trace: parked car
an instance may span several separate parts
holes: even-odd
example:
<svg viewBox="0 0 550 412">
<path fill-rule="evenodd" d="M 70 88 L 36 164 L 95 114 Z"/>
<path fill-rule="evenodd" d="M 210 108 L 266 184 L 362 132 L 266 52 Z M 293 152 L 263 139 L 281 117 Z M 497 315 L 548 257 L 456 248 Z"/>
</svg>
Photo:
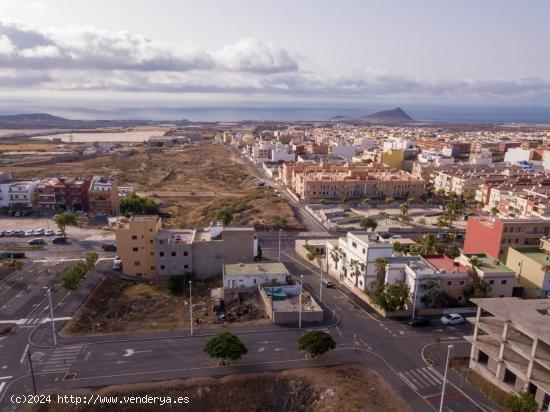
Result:
<svg viewBox="0 0 550 412">
<path fill-rule="evenodd" d="M 14 236 L 15 231 L 13 230 L 7 230 L 9 231 L 5 231 L 4 234 L 7 238 L 8 237 Z"/>
<path fill-rule="evenodd" d="M 13 236 L 18 237 L 22 237 L 26 236 L 25 232 L 20 230 L 19 231 L 15 231 Z"/>
<path fill-rule="evenodd" d="M 323 279 L 322 283 L 324 287 L 328 288 L 332 288 L 334 286 L 332 282 L 329 280 Z"/>
<path fill-rule="evenodd" d="M 119 272 L 120 270 L 121 272 L 121 266 L 122 266 L 120 261 L 115 261 L 113 265 L 113 271 Z"/>
<path fill-rule="evenodd" d="M 27 243 L 30 245 L 37 245 L 44 244 L 44 240 L 41 238 L 36 238 L 29 240 Z"/>
<path fill-rule="evenodd" d="M 49 229 L 45 231 L 45 235 L 48 236 L 53 236 L 55 235 L 55 231 L 53 229 Z"/>
<path fill-rule="evenodd" d="M 45 230 L 42 228 L 40 228 L 33 231 L 33 232 L 35 236 L 41 236 L 45 234 Z"/>
<path fill-rule="evenodd" d="M 431 326 L 432 324 L 431 320 L 426 318 L 420 317 L 415 317 L 415 318 L 409 321 L 408 324 L 412 327 L 424 327 Z"/>
<path fill-rule="evenodd" d="M 452 325 L 461 324 L 465 322 L 464 318 L 461 315 L 457 314 L 446 314 L 441 317 L 441 322 L 445 325 Z"/>
<path fill-rule="evenodd" d="M 0 237 L 4 237 L 5 236 L 5 232 L 4 231 L 0 231 Z"/>
<path fill-rule="evenodd" d="M 117 250 L 116 245 L 115 245 L 111 243 L 107 244 L 104 244 L 102 245 L 102 249 L 107 252 L 115 252 Z"/>
<path fill-rule="evenodd" d="M 121 258 L 119 256 L 115 256 L 114 261 L 114 263 L 118 263 L 116 262 L 120 263 L 122 262 Z"/>
<path fill-rule="evenodd" d="M 28 230 L 24 232 L 24 236 L 27 237 L 35 236 L 34 235 L 34 231 L 32 230 Z"/>
<path fill-rule="evenodd" d="M 66 244 L 67 242 L 67 238 L 65 237 L 57 237 L 52 240 L 52 244 Z"/>
</svg>

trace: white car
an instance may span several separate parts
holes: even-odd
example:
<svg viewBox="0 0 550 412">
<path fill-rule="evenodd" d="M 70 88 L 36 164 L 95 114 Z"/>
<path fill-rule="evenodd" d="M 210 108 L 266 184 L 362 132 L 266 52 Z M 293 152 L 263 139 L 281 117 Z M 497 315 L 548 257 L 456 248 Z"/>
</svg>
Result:
<svg viewBox="0 0 550 412">
<path fill-rule="evenodd" d="M 114 261 L 115 264 L 118 263 L 120 264 L 121 262 L 121 258 L 119 256 L 115 256 Z"/>
<path fill-rule="evenodd" d="M 33 231 L 33 232 L 35 236 L 39 236 L 44 235 L 45 231 L 43 228 L 40 228 Z"/>
<path fill-rule="evenodd" d="M 30 237 L 35 235 L 33 230 L 27 230 L 29 231 L 25 231 L 24 234 L 25 237 Z"/>
<path fill-rule="evenodd" d="M 441 317 L 441 320 L 442 324 L 447 325 L 454 325 L 461 324 L 465 322 L 464 318 L 461 315 L 457 314 L 446 314 Z"/>
<path fill-rule="evenodd" d="M 45 235 L 48 236 L 53 236 L 55 235 L 55 231 L 53 229 L 49 229 L 45 231 Z"/>
</svg>

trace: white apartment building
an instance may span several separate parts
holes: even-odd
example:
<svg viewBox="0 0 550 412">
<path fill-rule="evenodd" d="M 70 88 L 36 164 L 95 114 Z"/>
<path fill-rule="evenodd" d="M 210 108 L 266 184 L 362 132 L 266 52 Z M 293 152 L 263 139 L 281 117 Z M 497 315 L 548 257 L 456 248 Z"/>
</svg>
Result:
<svg viewBox="0 0 550 412">
<path fill-rule="evenodd" d="M 383 145 L 383 151 L 394 150 L 401 150 L 414 149 L 417 147 L 415 142 L 411 140 L 403 138 L 395 137 L 392 136 L 387 138 Z"/>
<path fill-rule="evenodd" d="M 334 156 L 338 156 L 342 157 L 346 159 L 351 159 L 355 156 L 357 151 L 356 147 L 349 145 L 338 143 L 336 143 L 331 146 L 331 154 Z"/>
<path fill-rule="evenodd" d="M 19 181 L 11 180 L 11 172 L 8 171 L 0 173 L 0 207 L 9 207 L 15 205 L 20 205 L 23 207 L 32 207 L 32 195 L 36 187 L 39 183 L 38 179 Z"/>
<path fill-rule="evenodd" d="M 380 242 L 371 234 L 364 232 L 348 232 L 346 237 L 327 241 L 327 255 L 329 268 L 332 272 L 337 274 L 346 285 L 351 288 L 356 288 L 363 292 L 368 290 L 376 279 L 376 264 L 375 262 L 377 258 L 388 258 L 392 256 L 393 250 L 393 245 L 387 242 Z M 340 258 L 337 263 L 333 257 L 335 250 L 340 250 Z"/>
<path fill-rule="evenodd" d="M 530 162 L 533 158 L 534 150 L 530 149 L 525 149 L 518 147 L 514 147 L 516 148 L 511 148 L 507 150 L 504 157 L 504 161 L 511 164 L 515 164 L 519 162 Z"/>
</svg>

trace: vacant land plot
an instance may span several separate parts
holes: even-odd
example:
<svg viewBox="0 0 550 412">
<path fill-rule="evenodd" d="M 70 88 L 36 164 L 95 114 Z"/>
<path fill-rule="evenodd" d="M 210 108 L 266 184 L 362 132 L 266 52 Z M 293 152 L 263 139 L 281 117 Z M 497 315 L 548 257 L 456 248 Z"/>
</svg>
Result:
<svg viewBox="0 0 550 412">
<path fill-rule="evenodd" d="M 367 412 L 412 412 L 413 410 L 378 373 L 364 367 L 351 365 L 335 367 L 323 367 L 291 370 L 275 373 L 233 375 L 221 378 L 195 378 L 162 382 L 112 386 L 96 390 L 66 391 L 62 394 L 74 395 L 78 394 L 106 396 L 170 396 L 174 399 L 180 396 L 189 396 L 189 404 L 173 407 L 167 406 L 172 410 L 251 412 L 257 411 L 288 412 L 362 411 Z M 29 406 L 23 410 L 51 412 L 62 406 L 65 411 L 78 412 L 112 410 L 108 404 L 88 405 L 61 405 L 53 403 Z M 116 411 L 151 411 L 151 405 L 143 404 L 121 404 L 116 405 Z"/>
<path fill-rule="evenodd" d="M 190 326 L 189 291 L 187 286 L 181 295 L 173 295 L 168 289 L 166 282 L 157 282 L 153 284 L 131 282 L 119 279 L 105 278 L 98 286 L 83 305 L 75 319 L 67 323 L 61 332 L 62 336 L 75 336 L 93 334 L 125 333 L 149 331 L 188 330 Z M 195 280 L 192 285 L 193 307 L 193 319 L 195 327 L 219 325 L 220 321 L 216 314 L 212 311 L 212 300 L 210 294 L 210 289 L 221 286 L 221 278 L 200 282 Z M 257 316 L 251 321 L 269 323 L 265 316 Z M 248 319 L 245 312 L 243 319 Z"/>
<path fill-rule="evenodd" d="M 137 148 L 132 153 L 104 156 L 69 163 L 11 168 L 15 177 L 23 178 L 60 176 L 103 175 L 116 177 L 121 185 L 133 186 L 139 194 L 150 196 L 161 205 L 162 209 L 172 214 L 173 218 L 166 221 L 167 226 L 188 227 L 202 226 L 209 223 L 219 209 L 226 208 L 233 212 L 235 224 L 271 228 L 286 227 L 290 229 L 302 229 L 295 218 L 292 209 L 269 188 L 258 188 L 254 181 L 254 177 L 240 159 L 236 158 L 228 148 L 221 145 L 205 144 L 183 148 Z"/>
</svg>

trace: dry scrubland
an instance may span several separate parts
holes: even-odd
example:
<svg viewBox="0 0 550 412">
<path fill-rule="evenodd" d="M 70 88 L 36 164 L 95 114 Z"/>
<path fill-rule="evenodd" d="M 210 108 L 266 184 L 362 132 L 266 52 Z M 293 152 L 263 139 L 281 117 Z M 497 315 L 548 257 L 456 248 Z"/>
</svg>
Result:
<svg viewBox="0 0 550 412">
<path fill-rule="evenodd" d="M 196 411 L 266 412 L 310 412 L 354 411 L 375 412 L 412 412 L 412 408 L 402 399 L 380 375 L 367 368 L 355 366 L 342 366 L 338 367 L 323 367 L 291 370 L 275 373 L 233 375 L 221 378 L 196 378 L 155 383 L 143 383 L 132 385 L 120 385 L 103 388 L 96 391 L 64 391 L 63 394 L 99 394 L 103 396 L 145 396 L 187 396 L 191 399 L 189 405 L 164 406 L 153 409 Z M 150 405 L 129 405 L 119 404 L 115 406 L 99 405 L 63 405 L 63 411 L 78 412 L 115 410 L 120 411 L 149 411 L 154 408 Z M 60 406 L 55 403 L 26 407 L 26 411 L 42 412 L 57 411 Z"/>
<path fill-rule="evenodd" d="M 269 188 L 257 188 L 250 169 L 226 147 L 221 145 L 205 144 L 204 145 L 181 148 L 160 149 L 154 148 L 137 148 L 132 154 L 103 156 L 74 162 L 11 168 L 15 178 L 63 176 L 74 177 L 84 175 L 103 175 L 116 177 L 121 185 L 132 185 L 137 192 L 154 198 L 161 206 L 163 210 L 172 214 L 173 218 L 166 221 L 167 226 L 178 227 L 193 227 L 206 225 L 211 221 L 218 210 L 225 207 L 234 212 L 234 224 L 271 228 L 276 228 L 286 225 L 290 229 L 301 229 L 290 207 Z"/>
<path fill-rule="evenodd" d="M 189 310 L 188 289 L 185 287 L 181 295 L 174 295 L 170 293 L 166 282 L 156 282 L 152 284 L 137 283 L 106 277 L 96 288 L 81 307 L 75 317 L 64 326 L 60 333 L 63 337 L 71 337 L 94 334 L 127 333 L 161 331 L 188 330 L 190 318 Z M 195 327 L 220 326 L 220 321 L 212 309 L 211 289 L 222 286 L 221 277 L 204 281 L 194 281 L 193 286 L 193 315 Z M 269 323 L 259 301 L 257 299 L 242 308 L 226 308 L 228 321 L 246 325 Z"/>
</svg>

